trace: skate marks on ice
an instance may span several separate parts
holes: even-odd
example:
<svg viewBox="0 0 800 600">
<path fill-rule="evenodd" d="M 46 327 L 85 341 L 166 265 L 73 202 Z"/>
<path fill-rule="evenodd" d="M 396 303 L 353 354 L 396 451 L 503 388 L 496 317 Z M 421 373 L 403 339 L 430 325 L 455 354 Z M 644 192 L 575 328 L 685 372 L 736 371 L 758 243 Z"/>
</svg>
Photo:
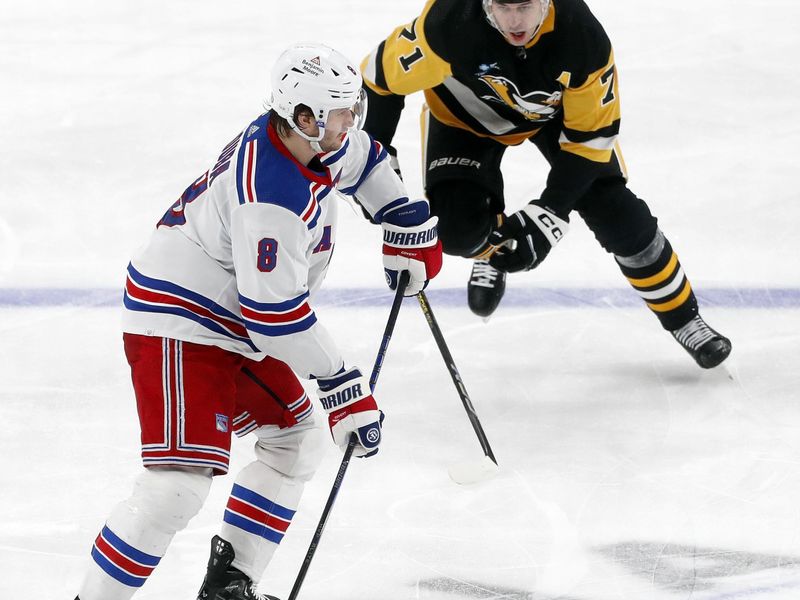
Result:
<svg viewBox="0 0 800 600">
<path fill-rule="evenodd" d="M 634 575 L 651 582 L 655 589 L 684 598 L 687 592 L 694 598 L 709 600 L 725 600 L 774 597 L 771 594 L 800 589 L 800 558 L 790 556 L 646 541 L 624 541 L 618 543 L 594 548 L 594 552 Z M 455 579 L 442 576 L 421 580 L 417 584 L 418 591 L 436 594 L 447 594 L 484 600 L 592 600 L 587 595 L 567 596 L 557 593 L 553 595 L 475 581 Z"/>
<path fill-rule="evenodd" d="M 555 600 L 557 596 L 551 596 L 508 587 L 463 580 L 458 580 L 445 577 L 438 577 L 419 581 L 417 587 L 419 591 L 437 594 L 448 594 L 484 600 Z M 578 600 L 578 598 L 558 595 L 558 600 Z"/>
<path fill-rule="evenodd" d="M 598 553 L 634 574 L 651 581 L 656 588 L 676 592 L 691 592 L 693 597 L 715 600 L 755 597 L 765 597 L 772 592 L 794 588 L 800 590 L 800 558 L 791 556 L 759 553 L 726 549 L 644 541 L 624 541 L 593 549 Z"/>
</svg>

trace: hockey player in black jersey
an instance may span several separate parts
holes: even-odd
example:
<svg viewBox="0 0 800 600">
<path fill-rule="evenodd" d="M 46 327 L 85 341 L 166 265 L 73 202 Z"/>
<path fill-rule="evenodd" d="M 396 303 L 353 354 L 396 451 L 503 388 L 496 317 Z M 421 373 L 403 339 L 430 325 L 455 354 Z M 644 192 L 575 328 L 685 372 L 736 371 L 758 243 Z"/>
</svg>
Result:
<svg viewBox="0 0 800 600">
<path fill-rule="evenodd" d="M 390 149 L 406 95 L 422 90 L 426 99 L 422 117 L 424 186 L 434 214 L 439 217 L 439 235 L 446 253 L 475 260 L 468 288 L 468 303 L 473 312 L 486 318 L 497 308 L 505 289 L 506 273 L 534 269 L 567 232 L 571 213 L 578 212 L 605 250 L 612 253 L 621 271 L 662 324 L 703 368 L 717 367 L 730 353 L 731 341 L 708 326 L 699 314 L 696 297 L 677 257 L 646 203 L 627 188 L 625 167 L 617 140 L 620 124 L 619 93 L 612 46 L 602 26 L 582 0 L 428 0 L 418 18 L 394 30 L 361 64 L 370 106 L 364 129 Z M 507 217 L 503 213 L 505 206 L 500 162 L 507 146 L 532 141 L 551 165 L 546 185 L 539 198 Z"/>
</svg>

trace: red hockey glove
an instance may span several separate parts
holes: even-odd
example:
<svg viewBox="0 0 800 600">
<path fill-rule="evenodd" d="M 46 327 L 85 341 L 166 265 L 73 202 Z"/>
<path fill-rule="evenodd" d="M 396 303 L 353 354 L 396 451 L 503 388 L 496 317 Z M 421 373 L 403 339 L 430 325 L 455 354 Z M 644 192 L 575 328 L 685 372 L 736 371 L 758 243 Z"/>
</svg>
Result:
<svg viewBox="0 0 800 600">
<path fill-rule="evenodd" d="M 413 296 L 425 288 L 429 280 L 438 275 L 442 265 L 442 250 L 437 231 L 438 217 L 429 217 L 429 207 L 426 201 L 420 200 L 402 206 L 384 216 L 383 225 L 383 262 L 388 286 L 394 291 L 397 287 L 399 272 L 404 270 L 409 272 L 410 277 L 405 296 Z"/>
</svg>

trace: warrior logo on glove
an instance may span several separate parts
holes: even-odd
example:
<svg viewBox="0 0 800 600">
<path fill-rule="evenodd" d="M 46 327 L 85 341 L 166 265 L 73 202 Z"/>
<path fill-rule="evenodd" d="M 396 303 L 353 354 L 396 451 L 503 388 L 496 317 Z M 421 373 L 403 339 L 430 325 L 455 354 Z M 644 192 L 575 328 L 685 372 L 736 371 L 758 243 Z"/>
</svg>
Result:
<svg viewBox="0 0 800 600">
<path fill-rule="evenodd" d="M 442 265 L 442 250 L 437 231 L 438 217 L 429 217 L 429 207 L 426 201 L 420 200 L 412 203 L 401 205 L 398 209 L 385 213 L 383 220 L 383 260 L 386 277 L 390 289 L 396 290 L 400 271 L 409 271 L 409 283 L 405 292 L 406 297 L 415 295 L 424 289 L 429 281 L 439 273 Z"/>
<path fill-rule="evenodd" d="M 346 404 L 352 400 L 362 398 L 364 397 L 360 383 L 356 383 L 350 386 L 329 395 L 325 396 L 320 395 L 320 400 L 325 410 L 329 412 L 336 408 Z"/>
<path fill-rule="evenodd" d="M 350 435 L 356 433 L 358 444 L 354 451 L 354 456 L 365 457 L 376 454 L 381 441 L 381 431 L 384 414 L 379 410 L 370 390 L 369 383 L 358 368 L 352 368 L 347 370 L 343 367 L 335 376 L 316 378 L 319 386 L 318 396 L 328 415 L 328 423 L 334 442 L 344 451 L 347 447 Z"/>
</svg>

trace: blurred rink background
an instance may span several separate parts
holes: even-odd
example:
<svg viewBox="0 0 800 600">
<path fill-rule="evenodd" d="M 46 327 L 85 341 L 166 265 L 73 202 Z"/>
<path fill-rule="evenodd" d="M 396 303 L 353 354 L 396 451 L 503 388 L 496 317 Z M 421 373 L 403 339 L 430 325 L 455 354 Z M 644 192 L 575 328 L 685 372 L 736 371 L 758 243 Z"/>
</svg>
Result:
<svg viewBox="0 0 800 600">
<path fill-rule="evenodd" d="M 300 598 L 587 600 L 789 600 L 800 595 L 800 361 L 800 204 L 796 185 L 800 125 L 795 99 L 800 91 L 800 4 L 786 0 L 666 3 L 649 0 L 590 0 L 615 45 L 623 105 L 622 143 L 634 191 L 648 202 L 683 262 L 710 324 L 732 338 L 735 350 L 723 367 L 702 372 L 651 316 L 579 219 L 573 219 L 571 233 L 536 272 L 512 276 L 504 303 L 488 324 L 473 316 L 464 305 L 469 262 L 450 258 L 427 293 L 502 469 L 495 479 L 464 488 L 448 480 L 447 466 L 483 455 L 415 299 L 405 301 L 375 394 L 387 414 L 384 443 L 378 458 L 352 462 Z M 88 562 L 91 543 L 113 505 L 126 496 L 139 467 L 138 424 L 118 327 L 120 294 L 128 258 L 176 197 L 213 161 L 227 141 L 262 110 L 271 64 L 283 48 L 298 41 L 324 41 L 358 61 L 396 26 L 417 17 L 422 1 L 192 2 L 53 0 L 16 4 L 0 0 L 0 415 L 0 587 L 8 597 L 73 598 Z M 371 369 L 392 297 L 383 285 L 379 231 L 345 208 L 331 272 L 316 303 L 319 316 L 343 347 L 348 363 Z M 135 598 L 192 600 L 203 577 L 210 537 L 216 533 L 232 477 L 217 478 L 208 501 Z M 264 577 L 262 591 L 287 598 L 342 456 L 332 443 L 280 550 Z M 509 211 L 538 196 L 547 175 L 546 164 L 530 144 L 508 150 L 503 166 Z M 395 141 L 410 194 L 422 194 L 418 124 L 421 95 L 409 97 Z M 232 472 L 250 461 L 253 439 L 235 440 Z"/>
</svg>

